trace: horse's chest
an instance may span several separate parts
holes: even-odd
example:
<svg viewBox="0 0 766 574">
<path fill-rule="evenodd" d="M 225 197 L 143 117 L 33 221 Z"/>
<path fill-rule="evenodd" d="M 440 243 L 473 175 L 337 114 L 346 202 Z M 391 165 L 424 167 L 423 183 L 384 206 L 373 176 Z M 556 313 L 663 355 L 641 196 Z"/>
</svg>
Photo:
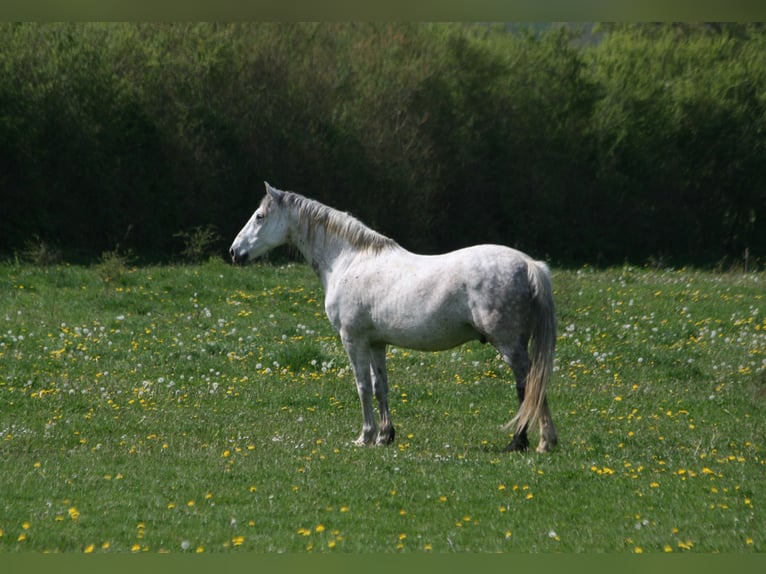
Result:
<svg viewBox="0 0 766 574">
<path fill-rule="evenodd" d="M 336 331 L 340 331 L 343 327 L 358 321 L 358 311 L 360 307 L 360 301 L 356 301 L 350 297 L 348 293 L 336 292 L 329 292 L 325 299 L 325 312 L 331 324 Z"/>
<path fill-rule="evenodd" d="M 325 299 L 325 312 L 331 324 L 336 331 L 347 330 L 369 329 L 371 325 L 371 314 L 370 310 L 372 303 L 379 297 L 369 288 L 365 288 L 357 281 L 343 281 L 334 286 L 327 291 Z"/>
</svg>

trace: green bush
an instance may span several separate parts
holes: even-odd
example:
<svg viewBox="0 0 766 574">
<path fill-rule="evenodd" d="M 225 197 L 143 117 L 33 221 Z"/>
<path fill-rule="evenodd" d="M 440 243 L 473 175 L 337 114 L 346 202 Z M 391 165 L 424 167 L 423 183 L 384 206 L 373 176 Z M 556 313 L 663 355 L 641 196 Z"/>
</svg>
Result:
<svg viewBox="0 0 766 574">
<path fill-rule="evenodd" d="M 143 258 L 167 259 L 177 250 L 177 231 L 215 226 L 224 238 L 232 237 L 257 205 L 265 180 L 351 212 L 410 248 L 431 253 L 479 242 L 502 242 L 560 262 L 643 262 L 650 258 L 710 264 L 740 257 L 746 247 L 755 260 L 764 256 L 766 203 L 766 134 L 766 55 L 763 27 L 739 25 L 617 25 L 581 30 L 560 25 L 525 29 L 473 24 L 244 23 L 230 24 L 89 23 L 3 24 L 0 34 L 0 253 L 17 253 L 32 237 L 59 246 L 68 258 L 92 259 L 119 242 Z"/>
</svg>

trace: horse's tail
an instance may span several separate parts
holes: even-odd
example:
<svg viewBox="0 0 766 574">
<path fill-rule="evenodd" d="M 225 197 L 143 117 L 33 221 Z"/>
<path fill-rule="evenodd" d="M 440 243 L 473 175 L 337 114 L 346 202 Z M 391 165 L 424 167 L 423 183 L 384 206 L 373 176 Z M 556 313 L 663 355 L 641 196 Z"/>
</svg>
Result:
<svg viewBox="0 0 766 574">
<path fill-rule="evenodd" d="M 548 266 L 544 262 L 531 261 L 528 266 L 528 276 L 532 292 L 533 306 L 533 319 L 531 333 L 531 364 L 526 383 L 524 399 L 516 416 L 510 421 L 511 425 L 515 423 L 517 433 L 535 424 L 542 413 L 546 397 L 546 389 L 552 373 L 556 341 L 556 321 L 552 285 Z"/>
</svg>

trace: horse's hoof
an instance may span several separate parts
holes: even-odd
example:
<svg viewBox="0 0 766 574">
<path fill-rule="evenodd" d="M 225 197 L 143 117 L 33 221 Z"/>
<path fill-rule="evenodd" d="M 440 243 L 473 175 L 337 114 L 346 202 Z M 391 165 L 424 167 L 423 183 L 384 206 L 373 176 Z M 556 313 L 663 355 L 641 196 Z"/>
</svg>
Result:
<svg viewBox="0 0 766 574">
<path fill-rule="evenodd" d="M 394 443 L 395 439 L 395 430 L 392 426 L 389 432 L 385 433 L 380 433 L 377 438 L 376 445 L 381 446 L 386 446 Z"/>
<path fill-rule="evenodd" d="M 557 439 L 553 439 L 547 441 L 542 439 L 535 452 L 542 453 L 547 453 L 552 451 L 556 447 L 557 443 Z"/>
<path fill-rule="evenodd" d="M 523 452 L 528 450 L 529 446 L 529 441 L 526 435 L 515 435 L 510 443 L 505 447 L 504 452 Z"/>
</svg>

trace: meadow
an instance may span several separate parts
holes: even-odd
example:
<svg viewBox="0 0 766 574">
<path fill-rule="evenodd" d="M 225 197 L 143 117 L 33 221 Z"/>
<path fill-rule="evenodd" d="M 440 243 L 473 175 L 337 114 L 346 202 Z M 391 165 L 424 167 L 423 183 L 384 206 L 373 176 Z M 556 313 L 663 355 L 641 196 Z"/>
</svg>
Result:
<svg viewBox="0 0 766 574">
<path fill-rule="evenodd" d="M 553 454 L 502 453 L 509 436 L 498 428 L 512 417 L 517 407 L 512 377 L 490 346 L 475 343 L 433 355 L 389 347 L 390 398 L 398 442 L 385 449 L 352 446 L 362 422 L 357 396 L 345 354 L 323 313 L 321 286 L 311 270 L 300 264 L 261 264 L 238 269 L 216 259 L 197 265 L 134 266 L 107 260 L 96 266 L 0 264 L 0 552 L 123 553 L 366 553 L 373 552 L 672 553 L 763 552 L 766 548 L 766 456 L 763 443 L 766 426 L 766 274 L 630 267 L 555 269 L 553 274 L 559 326 L 556 371 L 548 394 L 561 443 Z"/>
</svg>

